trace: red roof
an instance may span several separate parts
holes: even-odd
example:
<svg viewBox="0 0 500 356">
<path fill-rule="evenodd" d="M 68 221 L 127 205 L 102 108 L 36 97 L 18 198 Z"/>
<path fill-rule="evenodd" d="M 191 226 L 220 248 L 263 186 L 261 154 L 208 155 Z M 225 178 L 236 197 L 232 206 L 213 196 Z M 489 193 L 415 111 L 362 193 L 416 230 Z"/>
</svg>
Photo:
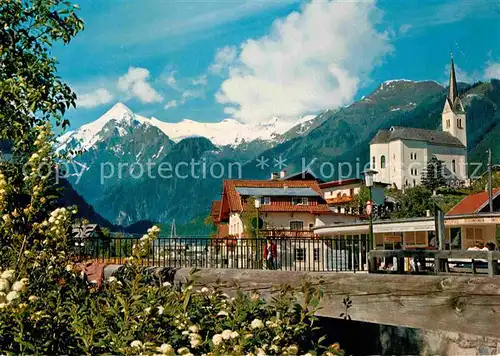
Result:
<svg viewBox="0 0 500 356">
<path fill-rule="evenodd" d="M 343 186 L 353 184 L 362 183 L 362 180 L 357 178 L 352 178 L 348 179 L 334 181 L 326 182 L 319 185 L 321 189 L 335 187 Z"/>
<path fill-rule="evenodd" d="M 212 217 L 216 222 L 219 218 L 220 213 L 221 201 L 219 200 L 214 200 L 213 202 L 212 200 L 211 211 L 210 213 Z"/>
<path fill-rule="evenodd" d="M 489 199 L 489 195 L 487 191 L 467 196 L 463 199 L 446 214 L 447 215 L 472 214 L 479 213 L 488 203 Z M 493 200 L 500 195 L 500 188 L 498 188 L 493 190 Z"/>
<path fill-rule="evenodd" d="M 244 211 L 240 195 L 236 189 L 237 187 L 248 188 L 282 188 L 286 186 L 289 188 L 310 188 L 317 192 L 319 198 L 322 198 L 320 189 L 317 181 L 313 180 L 298 180 L 294 181 L 270 180 L 248 180 L 228 179 L 224 181 L 224 186 L 223 199 L 227 198 L 230 211 Z M 329 211 L 327 204 L 319 204 L 315 206 L 311 205 L 275 206 L 261 206 L 261 211 L 298 211 L 323 212 Z"/>
</svg>

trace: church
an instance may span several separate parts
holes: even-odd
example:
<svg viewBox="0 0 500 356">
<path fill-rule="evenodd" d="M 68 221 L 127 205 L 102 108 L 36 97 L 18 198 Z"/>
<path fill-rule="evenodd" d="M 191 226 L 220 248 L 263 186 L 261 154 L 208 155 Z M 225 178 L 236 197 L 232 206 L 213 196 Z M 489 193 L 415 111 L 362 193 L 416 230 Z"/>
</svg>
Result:
<svg viewBox="0 0 500 356">
<path fill-rule="evenodd" d="M 388 130 L 379 130 L 370 143 L 371 168 L 378 172 L 375 177 L 376 181 L 388 184 L 399 189 L 415 186 L 421 183 L 422 172 L 426 167 L 428 161 L 434 156 L 443 163 L 443 172 L 448 181 L 453 184 L 463 183 L 467 181 L 467 148 L 466 113 L 458 94 L 454 63 L 452 57 L 450 69 L 449 88 L 442 114 L 442 130 L 431 130 L 403 127 L 392 127 Z"/>
</svg>

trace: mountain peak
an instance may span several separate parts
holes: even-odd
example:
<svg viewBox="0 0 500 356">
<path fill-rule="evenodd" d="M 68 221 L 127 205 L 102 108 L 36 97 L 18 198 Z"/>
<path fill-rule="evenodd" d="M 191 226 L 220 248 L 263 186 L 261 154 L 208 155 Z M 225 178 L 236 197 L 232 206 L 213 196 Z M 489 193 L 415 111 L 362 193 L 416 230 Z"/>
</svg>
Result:
<svg viewBox="0 0 500 356">
<path fill-rule="evenodd" d="M 118 121 L 120 121 L 120 119 L 129 118 L 133 116 L 133 112 L 124 104 L 122 102 L 118 102 L 110 109 L 103 115 L 102 115 L 100 119 L 105 118 L 110 119 L 114 119 Z"/>
</svg>

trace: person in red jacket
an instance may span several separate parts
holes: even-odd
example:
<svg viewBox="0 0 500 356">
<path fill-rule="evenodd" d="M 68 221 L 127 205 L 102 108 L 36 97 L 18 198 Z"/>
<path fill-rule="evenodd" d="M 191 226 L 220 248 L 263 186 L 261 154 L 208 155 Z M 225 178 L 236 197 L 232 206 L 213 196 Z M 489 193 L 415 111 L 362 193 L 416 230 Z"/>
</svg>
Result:
<svg viewBox="0 0 500 356">
<path fill-rule="evenodd" d="M 266 264 L 266 268 L 271 270 L 276 269 L 277 261 L 277 247 L 275 243 L 270 241 L 271 240 L 267 240 L 265 245 L 264 246 L 263 256 Z"/>
</svg>

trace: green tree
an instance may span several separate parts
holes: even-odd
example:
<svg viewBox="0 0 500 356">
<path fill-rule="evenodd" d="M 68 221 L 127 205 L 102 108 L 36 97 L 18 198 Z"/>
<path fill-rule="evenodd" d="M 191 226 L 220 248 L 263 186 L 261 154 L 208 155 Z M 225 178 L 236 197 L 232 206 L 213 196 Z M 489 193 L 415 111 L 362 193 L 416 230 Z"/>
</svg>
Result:
<svg viewBox="0 0 500 356">
<path fill-rule="evenodd" d="M 79 6 L 61 0 L 1 0 L 0 6 L 0 138 L 16 141 L 15 150 L 29 150 L 35 139 L 33 130 L 35 126 L 43 125 L 46 121 L 52 120 L 64 128 L 70 123 L 62 118 L 66 110 L 71 106 L 75 106 L 76 96 L 69 87 L 56 73 L 56 60 L 52 55 L 52 47 L 57 43 L 68 44 L 75 35 L 83 29 L 83 22 L 75 13 Z"/>
<path fill-rule="evenodd" d="M 428 189 L 432 191 L 442 186 L 446 185 L 446 180 L 444 176 L 443 167 L 443 162 L 438 159 L 433 155 L 429 160 L 425 168 L 422 173 L 422 185 Z"/>
<path fill-rule="evenodd" d="M 433 210 L 434 205 L 432 198 L 432 191 L 431 191 L 423 185 L 419 186 L 408 188 L 403 192 L 398 192 L 395 196 L 398 207 L 397 211 L 393 214 L 395 218 L 408 218 L 421 217 L 425 216 L 427 210 Z"/>
</svg>

